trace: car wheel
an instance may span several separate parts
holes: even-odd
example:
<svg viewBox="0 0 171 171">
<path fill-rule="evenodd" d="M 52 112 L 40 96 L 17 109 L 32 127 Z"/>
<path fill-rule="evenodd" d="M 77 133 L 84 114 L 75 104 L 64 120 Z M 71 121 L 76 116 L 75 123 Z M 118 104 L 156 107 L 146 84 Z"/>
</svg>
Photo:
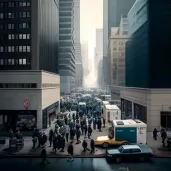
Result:
<svg viewBox="0 0 171 171">
<path fill-rule="evenodd" d="M 104 148 L 108 148 L 109 147 L 109 143 L 106 143 L 106 142 L 102 144 L 103 149 Z"/>
<path fill-rule="evenodd" d="M 121 157 L 117 157 L 116 160 L 117 163 L 120 163 L 122 161 Z"/>
</svg>

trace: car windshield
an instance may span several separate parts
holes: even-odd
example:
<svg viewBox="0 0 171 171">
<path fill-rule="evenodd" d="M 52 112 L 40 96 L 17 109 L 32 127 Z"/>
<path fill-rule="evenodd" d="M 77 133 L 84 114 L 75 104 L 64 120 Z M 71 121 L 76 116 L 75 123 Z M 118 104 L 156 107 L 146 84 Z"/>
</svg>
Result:
<svg viewBox="0 0 171 171">
<path fill-rule="evenodd" d="M 122 152 L 123 151 L 123 147 L 121 145 L 118 149 L 119 152 Z"/>
</svg>

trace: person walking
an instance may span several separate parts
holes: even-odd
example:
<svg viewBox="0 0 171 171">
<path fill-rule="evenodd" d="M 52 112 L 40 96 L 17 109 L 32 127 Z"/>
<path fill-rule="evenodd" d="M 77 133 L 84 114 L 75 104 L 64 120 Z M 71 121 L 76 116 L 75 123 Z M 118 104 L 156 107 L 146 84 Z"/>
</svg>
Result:
<svg viewBox="0 0 171 171">
<path fill-rule="evenodd" d="M 65 144 L 65 139 L 63 135 L 60 140 L 60 145 L 61 151 L 59 152 L 64 152 Z"/>
<path fill-rule="evenodd" d="M 57 143 L 58 139 L 57 138 L 57 134 L 55 133 L 53 137 L 53 149 L 55 152 L 56 154 L 57 148 Z"/>
<path fill-rule="evenodd" d="M 153 136 L 154 140 L 157 140 L 157 132 L 158 132 L 156 128 L 154 128 L 153 132 Z"/>
<path fill-rule="evenodd" d="M 53 146 L 52 145 L 53 137 L 54 133 L 52 129 L 50 129 L 49 134 L 49 140 L 50 146 L 49 147 Z"/>
<path fill-rule="evenodd" d="M 68 142 L 70 130 L 68 123 L 67 125 L 66 123 L 65 127 L 65 131 L 66 141 Z"/>
<path fill-rule="evenodd" d="M 47 141 L 47 137 L 45 133 L 46 132 L 43 132 L 42 141 L 43 145 L 45 145 Z"/>
<path fill-rule="evenodd" d="M 49 164 L 50 163 L 47 159 L 46 145 L 44 145 L 42 149 L 41 156 L 43 165 L 44 163 L 45 165 L 45 161 Z"/>
<path fill-rule="evenodd" d="M 69 146 L 68 147 L 67 151 L 70 157 L 71 158 L 67 160 L 69 161 L 73 161 L 74 160 L 73 156 L 74 152 L 74 149 L 73 145 L 74 141 L 71 141 Z"/>
<path fill-rule="evenodd" d="M 90 151 L 91 155 L 93 153 L 95 153 L 95 142 L 92 138 L 90 142 L 91 153 Z"/>
<path fill-rule="evenodd" d="M 79 144 L 80 142 L 80 138 L 81 132 L 79 128 L 76 132 L 77 143 L 75 144 Z"/>
<path fill-rule="evenodd" d="M 93 129 L 96 130 L 96 120 L 94 116 L 93 121 Z"/>
<path fill-rule="evenodd" d="M 88 151 L 86 150 L 91 151 L 87 148 L 88 144 L 86 140 L 85 138 L 82 144 L 83 149 L 83 153 L 84 152 Z"/>
<path fill-rule="evenodd" d="M 162 141 L 163 147 L 165 147 L 165 140 L 167 137 L 167 133 L 165 129 L 163 129 L 161 133 Z"/>
<path fill-rule="evenodd" d="M 87 129 L 87 124 L 85 124 L 84 127 L 84 131 L 85 135 L 84 133 L 85 137 L 87 136 L 87 132 L 88 128 Z"/>
<path fill-rule="evenodd" d="M 103 118 L 103 126 L 105 129 L 105 121 L 106 123 L 104 116 Z"/>
<path fill-rule="evenodd" d="M 92 129 L 90 124 L 88 127 L 88 139 L 90 139 L 92 133 Z"/>
</svg>

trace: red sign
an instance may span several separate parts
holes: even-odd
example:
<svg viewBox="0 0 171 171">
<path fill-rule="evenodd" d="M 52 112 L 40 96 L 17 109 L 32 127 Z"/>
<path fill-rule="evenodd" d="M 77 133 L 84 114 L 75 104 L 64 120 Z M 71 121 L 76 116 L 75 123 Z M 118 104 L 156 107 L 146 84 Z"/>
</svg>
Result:
<svg viewBox="0 0 171 171">
<path fill-rule="evenodd" d="M 25 101 L 24 102 L 24 107 L 27 108 L 30 106 L 30 102 L 27 100 Z"/>
<path fill-rule="evenodd" d="M 141 130 L 139 130 L 139 134 L 143 134 Z"/>
</svg>

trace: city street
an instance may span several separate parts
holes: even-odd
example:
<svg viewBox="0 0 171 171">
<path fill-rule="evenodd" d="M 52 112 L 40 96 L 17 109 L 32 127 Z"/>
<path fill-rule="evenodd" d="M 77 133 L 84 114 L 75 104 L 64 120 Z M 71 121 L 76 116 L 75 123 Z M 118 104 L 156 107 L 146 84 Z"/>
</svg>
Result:
<svg viewBox="0 0 171 171">
<path fill-rule="evenodd" d="M 31 171 L 45 170 L 43 171 L 49 170 L 53 171 L 59 170 L 66 171 L 70 170 L 71 171 L 79 170 L 86 171 L 117 171 L 120 167 L 124 166 L 128 167 L 130 171 L 162 171 L 169 171 L 171 166 L 171 159 L 154 159 L 150 162 L 142 163 L 139 162 L 135 163 L 129 163 L 115 164 L 117 163 L 108 164 L 105 159 L 93 159 L 89 158 L 85 159 L 78 159 L 80 158 L 76 159 L 72 162 L 68 162 L 67 159 L 49 159 L 50 163 L 51 164 L 44 164 L 46 165 L 41 164 L 41 159 L 1 159 L 0 162 L 1 169 L 2 171 L 21 170 L 28 171 L 33 170 Z"/>
</svg>

